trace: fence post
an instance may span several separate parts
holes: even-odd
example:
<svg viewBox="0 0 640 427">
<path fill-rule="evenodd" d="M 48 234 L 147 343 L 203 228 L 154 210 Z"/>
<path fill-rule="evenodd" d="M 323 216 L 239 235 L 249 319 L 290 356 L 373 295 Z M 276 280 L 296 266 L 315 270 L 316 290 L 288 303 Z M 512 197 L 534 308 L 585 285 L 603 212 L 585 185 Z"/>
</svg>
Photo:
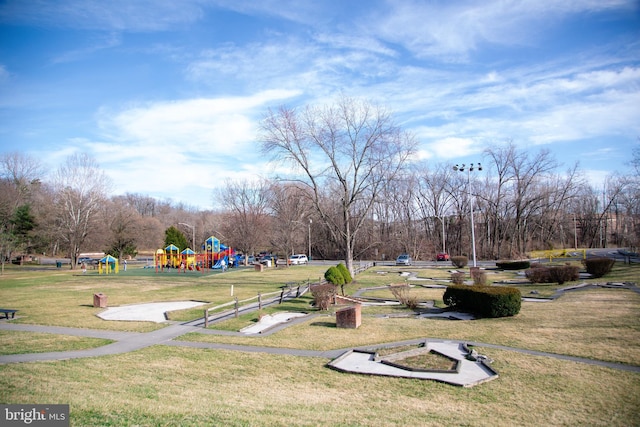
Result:
<svg viewBox="0 0 640 427">
<path fill-rule="evenodd" d="M 205 309 L 204 312 L 204 328 L 207 328 L 208 326 L 209 309 Z"/>
<path fill-rule="evenodd" d="M 235 297 L 235 318 L 238 318 L 238 299 L 239 298 Z"/>
<path fill-rule="evenodd" d="M 260 311 L 262 309 L 262 305 L 261 292 L 259 292 L 258 295 L 258 305 Z"/>
<path fill-rule="evenodd" d="M 282 304 L 285 290 L 283 286 L 281 293 L 279 304 Z"/>
</svg>

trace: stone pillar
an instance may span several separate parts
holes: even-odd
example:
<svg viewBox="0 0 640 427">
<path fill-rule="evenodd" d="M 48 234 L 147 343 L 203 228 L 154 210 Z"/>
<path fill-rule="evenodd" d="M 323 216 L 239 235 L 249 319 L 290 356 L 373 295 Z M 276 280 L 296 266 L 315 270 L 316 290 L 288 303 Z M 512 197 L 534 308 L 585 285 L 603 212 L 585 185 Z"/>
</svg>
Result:
<svg viewBox="0 0 640 427">
<path fill-rule="evenodd" d="M 358 328 L 361 324 L 361 307 L 360 303 L 355 305 L 351 306 L 340 309 L 336 311 L 336 326 L 339 328 L 350 328 L 354 329 Z"/>
</svg>

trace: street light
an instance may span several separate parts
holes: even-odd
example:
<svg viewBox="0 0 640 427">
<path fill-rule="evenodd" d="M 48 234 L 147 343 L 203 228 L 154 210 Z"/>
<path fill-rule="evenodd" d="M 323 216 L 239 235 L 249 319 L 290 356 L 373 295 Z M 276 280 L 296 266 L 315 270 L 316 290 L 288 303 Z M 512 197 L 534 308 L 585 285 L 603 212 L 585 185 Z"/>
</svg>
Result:
<svg viewBox="0 0 640 427">
<path fill-rule="evenodd" d="M 189 224 L 185 223 L 178 223 L 179 225 L 183 225 L 188 227 L 192 229 L 192 248 L 194 251 L 194 252 L 196 251 L 195 242 L 195 227 Z"/>
<path fill-rule="evenodd" d="M 311 255 L 311 228 L 312 220 L 313 219 L 309 218 L 308 227 L 308 257 L 310 261 Z M 296 223 L 299 224 L 304 225 L 304 223 L 300 221 L 293 220 L 292 223 Z M 293 254 L 293 250 L 292 248 L 292 252 Z"/>
<path fill-rule="evenodd" d="M 311 228 L 312 220 L 313 219 L 309 218 L 308 231 L 308 258 L 310 262 L 311 260 Z"/>
<path fill-rule="evenodd" d="M 467 186 L 469 190 L 470 205 L 471 215 L 471 229 L 472 243 L 473 263 L 473 267 L 477 267 L 476 258 L 475 240 L 474 221 L 474 215 L 473 198 L 471 193 L 470 184 L 470 174 L 476 167 L 478 171 L 482 171 L 482 167 L 479 162 L 475 168 L 472 162 L 467 169 L 465 163 L 460 166 L 457 163 L 453 168 L 454 171 L 464 172 L 466 168 L 467 172 Z"/>
</svg>

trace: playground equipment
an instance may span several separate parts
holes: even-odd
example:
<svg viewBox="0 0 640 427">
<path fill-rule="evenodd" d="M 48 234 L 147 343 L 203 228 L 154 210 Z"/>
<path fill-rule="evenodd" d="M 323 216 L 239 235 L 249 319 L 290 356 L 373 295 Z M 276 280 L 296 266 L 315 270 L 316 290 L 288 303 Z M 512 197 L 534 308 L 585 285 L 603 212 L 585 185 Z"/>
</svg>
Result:
<svg viewBox="0 0 640 427">
<path fill-rule="evenodd" d="M 118 260 L 110 255 L 107 255 L 98 261 L 98 270 L 99 274 L 117 274 L 119 271 L 119 267 Z"/>
<path fill-rule="evenodd" d="M 181 266 L 184 267 L 183 270 L 194 270 L 196 267 L 196 254 L 191 248 L 187 248 L 181 252 Z"/>
<path fill-rule="evenodd" d="M 154 265 L 157 273 L 159 270 L 164 271 L 164 268 L 179 268 L 183 267 L 182 271 L 192 270 L 203 271 L 207 269 L 216 269 L 221 268 L 221 260 L 225 260 L 226 265 L 230 267 L 236 263 L 235 252 L 230 248 L 220 243 L 218 239 L 213 236 L 211 236 L 205 240 L 204 249 L 204 253 L 198 254 L 191 249 L 187 248 L 180 252 L 179 248 L 172 244 L 163 249 L 157 249 L 154 255 Z"/>
<path fill-rule="evenodd" d="M 156 271 L 160 270 L 164 270 L 164 268 L 178 268 L 182 260 L 179 248 L 171 243 L 170 245 L 163 249 L 158 249 L 154 254 L 154 264 Z"/>
<path fill-rule="evenodd" d="M 217 269 L 221 268 L 221 260 L 224 259 L 227 266 L 231 267 L 234 262 L 235 264 L 235 258 L 233 249 L 225 245 L 221 244 L 219 240 L 213 236 L 211 236 L 205 240 L 205 264 L 207 268 Z"/>
</svg>

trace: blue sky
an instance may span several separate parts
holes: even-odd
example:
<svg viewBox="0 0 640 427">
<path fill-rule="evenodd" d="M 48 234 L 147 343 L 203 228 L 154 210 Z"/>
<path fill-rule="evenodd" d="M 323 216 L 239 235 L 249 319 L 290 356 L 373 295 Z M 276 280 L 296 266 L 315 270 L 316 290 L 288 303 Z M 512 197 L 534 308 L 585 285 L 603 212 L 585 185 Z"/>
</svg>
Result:
<svg viewBox="0 0 640 427">
<path fill-rule="evenodd" d="M 336 0 L 313 1 L 297 0 L 109 0 L 0 0 L 0 152 L 22 151 L 38 157 L 52 171 L 71 153 L 86 152 L 95 157 L 114 183 L 112 194 L 139 193 L 203 208 L 214 208 L 211 194 L 226 178 L 239 179 L 269 176 L 270 169 L 256 142 L 258 124 L 269 107 L 332 103 L 340 92 L 382 104 L 392 111 L 397 121 L 420 141 L 419 157 L 433 163 L 461 163 L 481 160 L 482 150 L 510 141 L 525 150 L 549 149 L 565 170 L 577 162 L 594 185 L 600 185 L 607 173 L 629 171 L 630 151 L 640 144 L 640 3 L 636 0 L 486 0 L 482 1 Z"/>
</svg>

